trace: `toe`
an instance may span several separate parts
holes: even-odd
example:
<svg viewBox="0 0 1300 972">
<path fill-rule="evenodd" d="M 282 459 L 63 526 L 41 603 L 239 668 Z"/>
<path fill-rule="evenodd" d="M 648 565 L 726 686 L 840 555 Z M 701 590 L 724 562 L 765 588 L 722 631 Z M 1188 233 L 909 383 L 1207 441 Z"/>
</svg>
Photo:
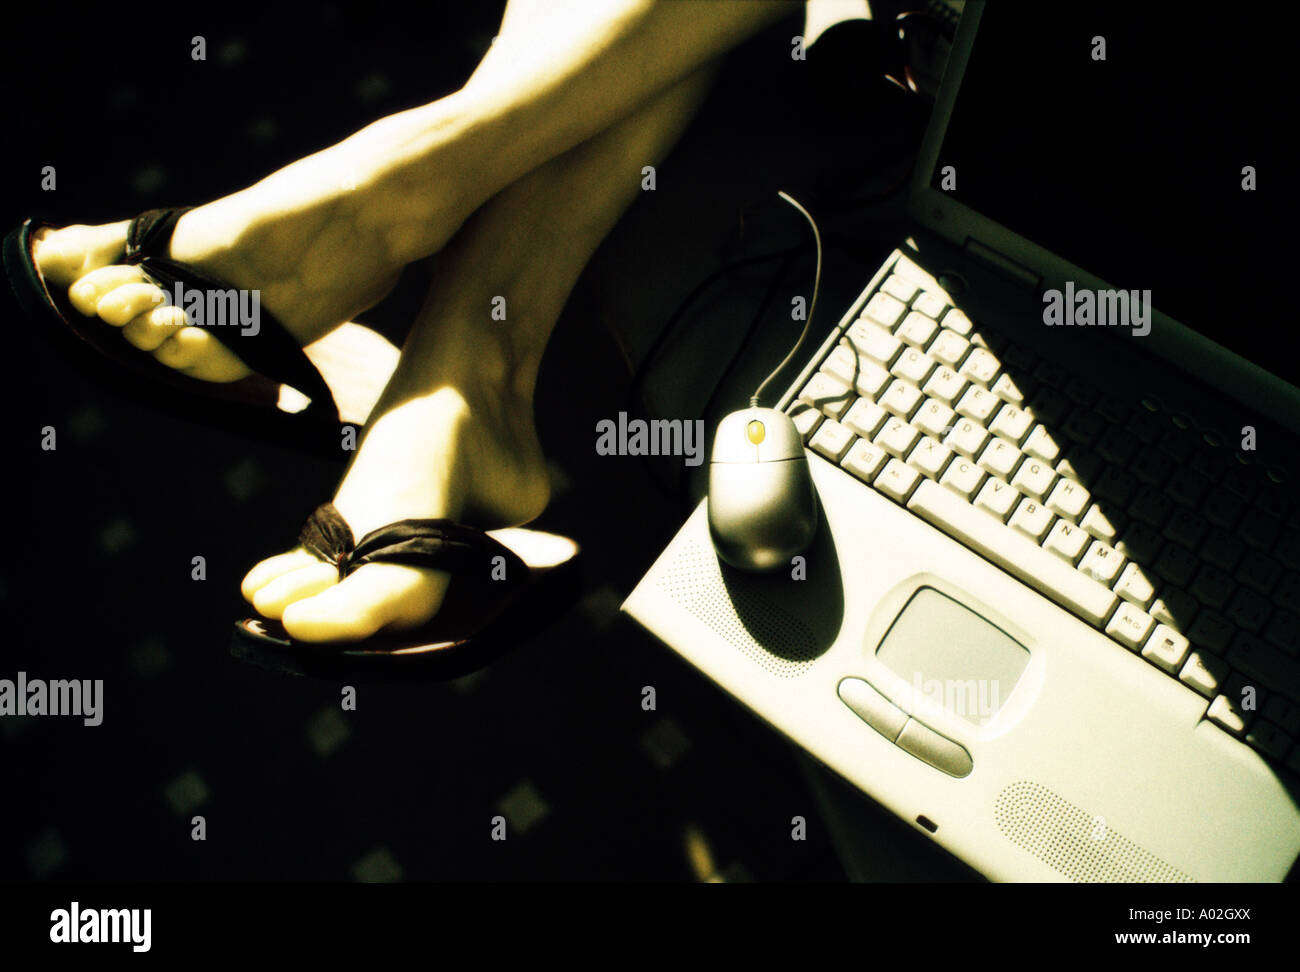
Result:
<svg viewBox="0 0 1300 972">
<path fill-rule="evenodd" d="M 60 230 L 44 229 L 37 232 L 33 238 L 32 254 L 39 271 L 46 280 L 57 285 L 68 285 L 78 276 L 83 267 L 85 259 L 85 249 L 76 245 L 76 232 L 81 227 L 72 227 Z"/>
<path fill-rule="evenodd" d="M 123 337 L 136 348 L 153 353 L 157 360 L 194 378 L 208 382 L 219 383 L 234 381 L 252 374 L 245 364 L 224 345 L 207 333 L 189 327 L 185 311 L 173 305 L 164 305 L 144 312 L 131 319 L 122 329 Z M 101 309 L 125 288 L 120 288 L 101 303 Z"/>
<path fill-rule="evenodd" d="M 184 370 L 187 375 L 207 382 L 222 383 L 234 381 L 245 377 L 253 373 L 240 359 L 218 340 L 203 332 L 203 337 L 208 338 L 206 345 L 198 356 Z"/>
<path fill-rule="evenodd" d="M 53 284 L 67 286 L 90 271 L 110 264 L 121 259 L 125 252 L 125 244 L 129 220 L 96 226 L 74 225 L 58 229 L 43 228 L 34 236 L 33 257 L 42 275 Z"/>
<path fill-rule="evenodd" d="M 158 286 L 145 282 L 134 282 L 125 284 L 112 290 L 100 298 L 96 309 L 99 317 L 113 326 L 123 327 L 137 317 L 151 310 L 167 306 L 167 294 Z"/>
<path fill-rule="evenodd" d="M 364 639 L 384 629 L 401 630 L 416 627 L 432 618 L 440 608 L 450 577 L 444 572 L 387 564 L 371 564 L 362 567 L 339 584 L 330 587 L 315 596 L 294 602 L 284 609 L 281 619 L 286 631 L 295 639 L 308 642 L 350 641 Z"/>
<path fill-rule="evenodd" d="M 319 559 L 302 548 L 298 548 L 292 551 L 274 556 L 261 561 L 250 570 L 241 583 L 241 593 L 251 604 L 256 593 L 268 584 L 284 575 L 310 565 L 322 563 Z"/>
<path fill-rule="evenodd" d="M 95 316 L 98 312 L 99 303 L 107 295 L 118 288 L 128 284 L 141 283 L 146 279 L 142 270 L 136 266 L 113 265 L 95 269 L 81 277 L 69 290 L 69 298 L 74 307 L 85 316 Z"/>
<path fill-rule="evenodd" d="M 195 327 L 185 327 L 176 332 L 153 352 L 154 357 L 163 364 L 179 370 L 185 370 L 197 365 L 206 357 L 215 354 L 214 348 L 221 348 L 220 343 L 206 333 Z"/>
<path fill-rule="evenodd" d="M 258 612 L 267 618 L 280 619 L 286 608 L 298 601 L 313 597 L 338 583 L 338 573 L 336 568 L 327 563 L 317 562 L 289 572 L 269 582 L 254 594 L 252 602 Z"/>
<path fill-rule="evenodd" d="M 146 351 L 154 351 L 170 338 L 176 335 L 180 328 L 187 326 L 187 319 L 183 309 L 170 305 L 165 305 L 145 312 L 132 319 L 122 329 L 123 337 L 136 348 Z"/>
</svg>

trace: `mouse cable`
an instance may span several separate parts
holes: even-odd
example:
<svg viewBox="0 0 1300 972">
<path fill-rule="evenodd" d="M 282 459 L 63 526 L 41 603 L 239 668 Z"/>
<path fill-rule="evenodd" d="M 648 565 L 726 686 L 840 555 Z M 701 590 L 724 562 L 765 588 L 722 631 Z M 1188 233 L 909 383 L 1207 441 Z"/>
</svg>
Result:
<svg viewBox="0 0 1300 972">
<path fill-rule="evenodd" d="M 700 414 L 704 416 L 711 414 L 720 392 L 750 344 L 757 329 L 766 318 L 771 304 L 780 290 L 789 270 L 802 254 L 795 252 L 788 256 L 773 275 L 760 303 L 751 318 L 742 337 L 712 388 Z M 679 485 L 678 501 L 689 507 L 689 499 L 685 491 L 687 481 L 684 476 Z"/>
<path fill-rule="evenodd" d="M 776 259 L 786 258 L 775 278 L 783 278 L 790 259 L 808 245 L 801 244 L 784 250 L 772 252 L 740 260 L 722 268 L 700 282 L 687 298 L 680 304 L 633 376 L 627 397 L 629 411 L 635 408 L 638 414 L 646 414 L 649 408 L 640 393 L 642 384 L 652 362 L 667 338 L 692 304 L 718 281 L 743 268 Z M 764 296 L 752 321 L 723 374 L 727 375 L 751 338 L 755 324 L 761 319 L 777 289 L 773 284 Z M 650 471 L 650 477 L 665 495 L 677 501 L 682 486 L 680 482 L 663 483 L 650 457 L 643 458 Z M 711 407 L 721 383 L 721 379 L 713 386 L 705 412 Z"/>
<path fill-rule="evenodd" d="M 680 302 L 656 337 L 636 368 L 631 370 L 631 380 L 629 388 L 628 401 L 642 407 L 639 391 L 651 367 L 669 337 L 676 329 L 689 308 L 718 281 L 745 267 L 802 252 L 808 244 L 804 243 L 783 250 L 738 260 L 712 273 L 704 279 Z M 835 203 L 836 212 L 850 212 L 887 202 L 907 184 L 910 174 L 909 168 L 901 178 L 881 191 L 853 200 Z"/>
<path fill-rule="evenodd" d="M 758 387 L 750 399 L 750 407 L 757 407 L 764 391 L 795 358 L 808 336 L 814 317 L 821 279 L 823 252 L 821 237 L 816 221 L 804 206 L 783 190 L 777 194 L 802 214 L 812 229 L 816 250 L 816 263 L 812 296 L 801 334 L 789 353 Z"/>
</svg>

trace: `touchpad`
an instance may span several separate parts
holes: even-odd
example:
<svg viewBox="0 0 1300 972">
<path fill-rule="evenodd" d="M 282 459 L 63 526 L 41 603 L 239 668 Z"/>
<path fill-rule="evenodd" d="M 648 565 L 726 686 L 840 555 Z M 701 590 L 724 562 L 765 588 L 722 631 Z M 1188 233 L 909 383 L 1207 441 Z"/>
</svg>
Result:
<svg viewBox="0 0 1300 972">
<path fill-rule="evenodd" d="M 979 726 L 988 721 L 1009 697 L 1029 661 L 1029 651 L 1012 637 L 966 606 L 933 588 L 923 587 L 916 591 L 890 627 L 876 652 L 879 659 L 912 686 L 916 707 L 938 707 Z"/>
</svg>

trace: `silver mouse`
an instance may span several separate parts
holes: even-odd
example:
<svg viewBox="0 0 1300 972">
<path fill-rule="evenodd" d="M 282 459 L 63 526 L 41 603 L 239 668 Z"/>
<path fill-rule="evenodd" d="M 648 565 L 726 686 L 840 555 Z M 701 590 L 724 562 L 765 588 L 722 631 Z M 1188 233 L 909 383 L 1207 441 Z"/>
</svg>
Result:
<svg viewBox="0 0 1300 972">
<path fill-rule="evenodd" d="M 727 415 L 718 426 L 711 457 L 707 509 L 709 526 L 715 549 L 724 562 L 742 570 L 764 572 L 787 565 L 813 541 L 818 525 L 817 499 L 800 435 L 790 417 L 773 408 L 751 407 Z"/>
</svg>

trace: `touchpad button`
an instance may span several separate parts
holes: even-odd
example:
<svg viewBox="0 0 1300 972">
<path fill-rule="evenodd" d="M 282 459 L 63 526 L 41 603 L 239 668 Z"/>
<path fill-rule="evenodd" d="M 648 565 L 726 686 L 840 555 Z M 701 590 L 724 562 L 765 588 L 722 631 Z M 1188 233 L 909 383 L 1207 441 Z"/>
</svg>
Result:
<svg viewBox="0 0 1300 972">
<path fill-rule="evenodd" d="M 913 715 L 923 715 L 919 708 L 942 709 L 978 726 L 992 718 L 1010 696 L 1029 660 L 1028 649 L 970 608 L 931 587 L 919 588 L 892 624 L 878 647 L 877 657 L 912 687 Z"/>
</svg>

